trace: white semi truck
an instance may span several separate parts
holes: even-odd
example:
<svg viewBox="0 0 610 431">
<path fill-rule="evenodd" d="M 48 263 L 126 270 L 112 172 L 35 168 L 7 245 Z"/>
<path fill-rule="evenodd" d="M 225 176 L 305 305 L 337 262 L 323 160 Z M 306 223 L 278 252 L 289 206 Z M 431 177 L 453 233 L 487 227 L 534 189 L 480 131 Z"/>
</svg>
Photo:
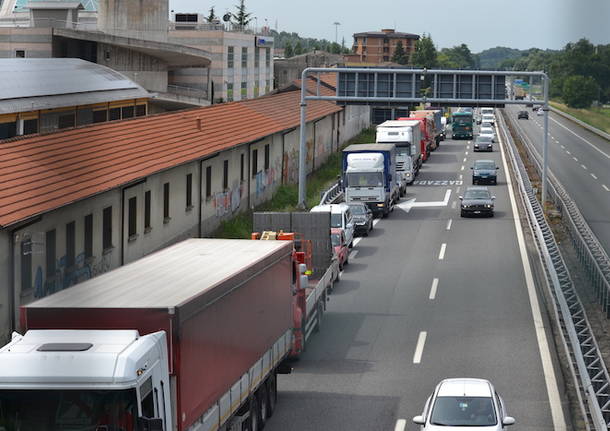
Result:
<svg viewBox="0 0 610 431">
<path fill-rule="evenodd" d="M 397 175 L 400 179 L 401 187 L 401 195 L 406 194 L 406 185 L 413 182 L 423 162 L 421 151 L 421 133 L 419 121 L 415 120 L 389 120 L 377 126 L 376 143 L 381 144 L 394 144 L 396 147 L 396 167 Z"/>
</svg>

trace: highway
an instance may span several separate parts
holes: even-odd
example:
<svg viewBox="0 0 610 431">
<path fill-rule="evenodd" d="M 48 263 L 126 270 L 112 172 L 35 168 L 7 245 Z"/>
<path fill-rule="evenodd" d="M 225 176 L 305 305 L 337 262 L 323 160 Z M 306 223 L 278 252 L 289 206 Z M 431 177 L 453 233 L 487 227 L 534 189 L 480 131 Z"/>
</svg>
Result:
<svg viewBox="0 0 610 431">
<path fill-rule="evenodd" d="M 549 166 L 550 170 L 560 182 L 575 202 L 594 233 L 608 254 L 610 254 L 610 201 L 610 143 L 602 138 L 574 123 L 552 112 L 549 115 Z M 529 109 L 530 120 L 516 120 L 517 112 L 525 108 L 520 105 L 510 107 L 506 111 L 515 121 L 520 130 L 533 142 L 537 151 L 542 155 L 543 117 L 537 115 Z"/>
<path fill-rule="evenodd" d="M 470 141 L 453 141 L 448 139 L 434 152 L 401 204 L 388 218 L 379 220 L 373 232 L 354 247 L 350 261 L 330 300 L 321 332 L 312 337 L 302 358 L 294 364 L 293 374 L 279 377 L 278 407 L 265 429 L 269 431 L 304 430 L 416 430 L 410 418 L 421 413 L 426 399 L 440 380 L 449 377 L 481 377 L 491 380 L 505 400 L 509 413 L 516 418 L 515 430 L 565 430 L 559 401 L 555 353 L 547 347 L 546 316 L 540 316 L 534 285 L 527 282 L 529 273 L 524 266 L 507 184 L 506 168 L 497 144 L 494 153 L 473 153 Z M 496 198 L 496 217 L 460 219 L 458 197 L 471 182 L 470 167 L 475 159 L 493 159 L 500 167 L 497 186 L 489 186 Z"/>
</svg>

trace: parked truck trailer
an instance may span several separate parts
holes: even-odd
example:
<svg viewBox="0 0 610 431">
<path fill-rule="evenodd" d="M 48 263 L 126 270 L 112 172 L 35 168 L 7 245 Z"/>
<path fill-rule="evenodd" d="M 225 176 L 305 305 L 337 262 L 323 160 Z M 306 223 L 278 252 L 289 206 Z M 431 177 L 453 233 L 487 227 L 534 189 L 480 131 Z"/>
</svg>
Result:
<svg viewBox="0 0 610 431">
<path fill-rule="evenodd" d="M 396 121 L 390 120 L 377 126 L 376 135 L 376 143 L 381 144 L 388 143 L 396 145 L 396 169 L 397 173 L 401 178 L 401 194 L 406 195 L 406 185 L 413 182 L 422 164 L 420 121 L 414 120 Z"/>
<path fill-rule="evenodd" d="M 21 325 L 24 335 L 14 334 L 10 343 L 0 350 L 0 427 L 9 430 L 35 430 L 46 431 L 70 429 L 113 430 L 258 430 L 275 410 L 277 396 L 276 375 L 288 369 L 283 365 L 292 348 L 294 290 L 298 292 L 301 277 L 292 242 L 208 239 L 190 239 L 20 308 Z"/>
</svg>

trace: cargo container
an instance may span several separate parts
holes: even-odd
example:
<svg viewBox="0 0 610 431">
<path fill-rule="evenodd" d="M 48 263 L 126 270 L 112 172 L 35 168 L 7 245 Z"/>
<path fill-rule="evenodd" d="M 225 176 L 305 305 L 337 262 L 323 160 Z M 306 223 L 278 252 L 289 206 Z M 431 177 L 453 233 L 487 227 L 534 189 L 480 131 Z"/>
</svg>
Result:
<svg viewBox="0 0 610 431">
<path fill-rule="evenodd" d="M 420 122 L 416 120 L 407 120 L 395 121 L 389 120 L 377 126 L 376 135 L 376 143 L 382 144 L 389 143 L 396 145 L 396 168 L 397 174 L 400 178 L 401 188 L 401 195 L 406 195 L 406 185 L 413 182 L 422 164 L 421 137 Z"/>
<path fill-rule="evenodd" d="M 207 239 L 190 239 L 21 308 L 21 325 L 25 335 L 14 334 L 11 342 L 0 350 L 0 428 L 43 431 L 70 429 L 113 430 L 258 430 L 275 410 L 277 392 L 276 374 L 289 369 L 283 363 L 291 350 L 294 291 L 298 291 L 300 279 L 292 242 Z"/>
</svg>

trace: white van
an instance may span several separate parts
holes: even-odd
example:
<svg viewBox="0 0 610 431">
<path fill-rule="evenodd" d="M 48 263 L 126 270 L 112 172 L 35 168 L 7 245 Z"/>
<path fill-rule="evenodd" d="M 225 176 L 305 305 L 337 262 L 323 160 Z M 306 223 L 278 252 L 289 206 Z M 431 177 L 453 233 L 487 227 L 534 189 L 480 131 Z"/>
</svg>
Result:
<svg viewBox="0 0 610 431">
<path fill-rule="evenodd" d="M 354 228 L 353 216 L 348 205 L 344 203 L 338 204 L 318 205 L 309 210 L 312 212 L 331 212 L 331 228 L 341 228 L 344 230 L 346 241 L 349 247 L 353 247 L 354 233 L 355 226 Z"/>
<path fill-rule="evenodd" d="M 494 108 L 488 107 L 482 107 L 484 108 L 480 108 L 480 111 L 481 115 L 494 115 Z"/>
</svg>

